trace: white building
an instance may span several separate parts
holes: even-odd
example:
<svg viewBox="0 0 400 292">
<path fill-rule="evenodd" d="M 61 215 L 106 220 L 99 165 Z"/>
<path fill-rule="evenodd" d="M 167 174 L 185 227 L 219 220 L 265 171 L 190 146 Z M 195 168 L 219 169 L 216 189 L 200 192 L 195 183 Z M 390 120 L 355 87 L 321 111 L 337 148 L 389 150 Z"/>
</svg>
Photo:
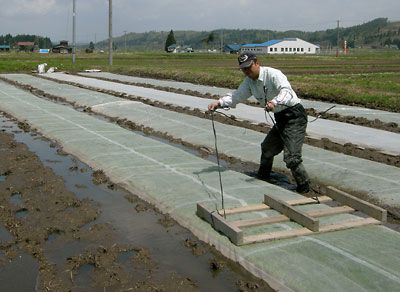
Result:
<svg viewBox="0 0 400 292">
<path fill-rule="evenodd" d="M 246 52 L 244 51 L 252 52 L 256 54 L 314 54 L 319 53 L 320 48 L 318 46 L 300 39 L 298 38 L 286 38 L 279 40 L 273 40 L 259 44 L 246 44 L 241 47 L 241 52 Z"/>
</svg>

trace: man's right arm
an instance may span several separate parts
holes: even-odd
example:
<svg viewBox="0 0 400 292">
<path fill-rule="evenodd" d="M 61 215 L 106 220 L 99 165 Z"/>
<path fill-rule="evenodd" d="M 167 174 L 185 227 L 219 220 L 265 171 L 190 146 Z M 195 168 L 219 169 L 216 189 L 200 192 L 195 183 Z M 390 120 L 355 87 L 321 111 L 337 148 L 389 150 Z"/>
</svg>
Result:
<svg viewBox="0 0 400 292">
<path fill-rule="evenodd" d="M 216 100 L 212 102 L 208 105 L 208 110 L 210 111 L 214 111 L 220 107 L 220 103 L 219 100 Z"/>
<path fill-rule="evenodd" d="M 235 108 L 238 103 L 247 99 L 252 95 L 249 84 L 247 78 L 240 84 L 240 85 L 238 89 L 232 93 L 229 93 L 219 99 L 219 103 L 221 107 L 226 107 Z"/>
</svg>

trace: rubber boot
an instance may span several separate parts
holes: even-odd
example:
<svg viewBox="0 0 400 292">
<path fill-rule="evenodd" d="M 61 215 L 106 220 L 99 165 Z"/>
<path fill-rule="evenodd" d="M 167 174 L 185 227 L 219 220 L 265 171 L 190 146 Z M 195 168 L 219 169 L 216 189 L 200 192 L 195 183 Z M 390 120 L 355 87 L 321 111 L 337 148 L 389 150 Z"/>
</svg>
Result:
<svg viewBox="0 0 400 292">
<path fill-rule="evenodd" d="M 270 176 L 272 169 L 273 161 L 273 157 L 269 159 L 262 161 L 262 162 L 257 173 L 257 177 L 260 179 L 266 180 L 270 178 Z"/>
<path fill-rule="evenodd" d="M 296 167 L 292 168 L 291 171 L 294 178 L 297 184 L 297 186 L 296 191 L 299 193 L 308 193 L 310 190 L 310 181 L 307 173 L 302 163 L 301 163 Z"/>
</svg>

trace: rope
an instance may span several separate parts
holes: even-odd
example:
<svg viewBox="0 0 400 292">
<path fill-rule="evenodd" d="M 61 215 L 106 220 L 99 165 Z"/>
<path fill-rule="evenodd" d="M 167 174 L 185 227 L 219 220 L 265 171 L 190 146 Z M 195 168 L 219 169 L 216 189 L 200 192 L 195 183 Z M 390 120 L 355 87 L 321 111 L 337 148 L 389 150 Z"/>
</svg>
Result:
<svg viewBox="0 0 400 292">
<path fill-rule="evenodd" d="M 320 113 L 319 113 L 317 117 L 311 121 L 307 122 L 310 123 L 315 122 L 317 120 L 324 114 L 326 113 L 335 107 L 337 106 L 335 105 L 334 105 L 330 107 L 326 110 Z"/>
<path fill-rule="evenodd" d="M 214 120 L 214 111 L 211 111 L 211 117 L 213 132 L 214 136 L 215 148 L 216 155 L 218 168 L 219 178 L 220 188 L 221 198 L 223 213 L 224 218 L 226 219 L 226 215 L 224 203 L 224 197 L 222 181 L 221 173 L 220 164 L 219 154 L 217 144 L 217 138 Z M 222 114 L 221 112 L 220 114 Z"/>
</svg>

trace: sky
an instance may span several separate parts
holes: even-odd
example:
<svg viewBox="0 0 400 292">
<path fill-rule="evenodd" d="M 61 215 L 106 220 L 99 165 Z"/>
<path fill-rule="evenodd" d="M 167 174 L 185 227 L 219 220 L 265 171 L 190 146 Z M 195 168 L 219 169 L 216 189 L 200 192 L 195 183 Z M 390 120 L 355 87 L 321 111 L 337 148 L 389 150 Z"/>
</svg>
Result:
<svg viewBox="0 0 400 292">
<path fill-rule="evenodd" d="M 400 0 L 352 0 L 346 1 L 326 0 L 179 0 L 112 0 L 113 6 L 113 36 L 117 37 L 130 32 L 137 32 L 181 30 L 210 31 L 216 29 L 266 29 L 280 31 L 292 30 L 313 31 L 336 28 L 338 19 L 341 27 L 347 27 L 364 23 L 379 17 L 384 17 L 392 21 L 400 21 Z M 11 34 L 33 34 L 50 37 L 54 43 L 64 39 L 72 41 L 73 0 L 0 0 L 0 35 Z M 76 0 L 76 42 L 86 43 L 100 41 L 108 38 L 108 14 L 109 0 Z"/>
</svg>

